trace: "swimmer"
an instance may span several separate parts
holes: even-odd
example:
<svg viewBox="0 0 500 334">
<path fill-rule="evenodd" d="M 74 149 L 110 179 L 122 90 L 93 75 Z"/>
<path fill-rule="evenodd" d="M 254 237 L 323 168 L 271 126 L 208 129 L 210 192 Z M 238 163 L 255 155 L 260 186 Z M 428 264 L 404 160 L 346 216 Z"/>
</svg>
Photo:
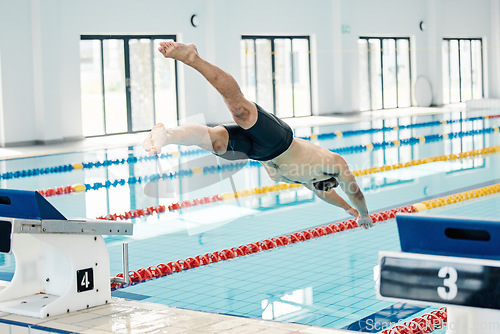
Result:
<svg viewBox="0 0 500 334">
<path fill-rule="evenodd" d="M 162 147 L 169 144 L 184 145 L 195 145 L 228 160 L 247 158 L 260 161 L 272 180 L 277 182 L 296 183 L 303 185 L 312 191 L 321 199 L 328 203 L 342 208 L 349 214 L 357 218 L 358 225 L 368 229 L 374 225 L 368 213 L 364 196 L 345 160 L 339 155 L 305 140 L 294 138 L 292 130 L 285 122 L 244 97 L 237 82 L 231 75 L 200 57 L 194 44 L 170 42 L 160 42 L 159 50 L 165 58 L 170 58 L 180 61 L 198 71 L 221 95 L 236 124 L 227 124 L 210 127 L 198 124 L 189 123 L 173 128 L 167 128 L 162 124 L 156 124 L 142 144 L 144 149 L 151 155 L 160 153 Z M 353 206 L 347 203 L 333 188 L 340 186 Z"/>
</svg>

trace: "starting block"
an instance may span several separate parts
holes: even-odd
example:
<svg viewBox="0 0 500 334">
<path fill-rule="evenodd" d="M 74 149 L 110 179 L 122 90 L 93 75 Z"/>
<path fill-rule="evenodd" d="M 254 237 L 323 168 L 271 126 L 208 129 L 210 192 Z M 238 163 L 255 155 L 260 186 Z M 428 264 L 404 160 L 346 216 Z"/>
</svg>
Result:
<svg viewBox="0 0 500 334">
<path fill-rule="evenodd" d="M 42 318 L 75 311 L 108 303 L 111 297 L 109 255 L 102 235 L 133 235 L 133 225 L 129 221 L 121 222 L 87 219 L 67 219 L 42 196 L 38 192 L 0 189 L 0 253 L 13 253 L 15 260 L 15 271 L 11 282 L 0 281 L 0 310 L 11 313 Z M 124 267 L 127 263 L 125 247 L 124 246 Z"/>
<path fill-rule="evenodd" d="M 398 214 L 396 218 L 399 232 L 402 252 L 379 252 L 379 265 L 374 269 L 378 298 L 389 301 L 408 302 L 427 305 L 434 304 L 447 306 L 447 334 L 461 334 L 472 333 L 491 334 L 500 332 L 500 221 L 455 218 L 410 214 Z"/>
</svg>

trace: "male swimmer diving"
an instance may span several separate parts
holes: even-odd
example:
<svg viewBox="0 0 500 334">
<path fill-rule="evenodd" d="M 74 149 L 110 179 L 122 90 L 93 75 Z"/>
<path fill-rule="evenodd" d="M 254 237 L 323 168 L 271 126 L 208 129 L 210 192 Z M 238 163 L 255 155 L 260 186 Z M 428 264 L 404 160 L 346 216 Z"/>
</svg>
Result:
<svg viewBox="0 0 500 334">
<path fill-rule="evenodd" d="M 259 161 L 266 170 L 272 180 L 279 182 L 300 183 L 312 191 L 320 198 L 326 202 L 342 208 L 349 214 L 357 218 L 358 225 L 368 229 L 374 225 L 368 213 L 364 196 L 346 162 L 340 155 L 302 139 L 294 138 L 291 128 L 279 118 L 265 111 L 261 107 L 245 98 L 237 82 L 231 75 L 200 57 L 194 44 L 187 44 L 175 42 L 161 42 L 159 50 L 165 57 L 180 61 L 201 73 L 212 86 L 220 93 L 236 124 L 222 125 L 211 127 L 189 123 L 173 128 L 167 128 L 162 124 L 156 124 L 143 143 L 144 148 L 151 155 L 160 153 L 161 148 L 167 144 L 188 145 L 196 145 L 221 157 L 230 160 L 248 158 Z M 350 205 L 332 189 L 339 185 L 354 206 Z"/>
</svg>

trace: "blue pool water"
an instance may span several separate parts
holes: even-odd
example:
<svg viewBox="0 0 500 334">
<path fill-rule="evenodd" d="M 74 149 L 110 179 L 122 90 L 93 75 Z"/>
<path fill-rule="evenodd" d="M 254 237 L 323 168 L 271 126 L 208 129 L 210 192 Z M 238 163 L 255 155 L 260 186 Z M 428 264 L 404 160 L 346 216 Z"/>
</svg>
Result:
<svg viewBox="0 0 500 334">
<path fill-rule="evenodd" d="M 369 331 L 367 327 L 360 326 L 360 320 L 395 309 L 393 319 L 410 318 L 438 307 L 414 307 L 406 304 L 398 308 L 391 302 L 378 300 L 374 293 L 373 268 L 377 263 L 379 250 L 401 250 L 395 221 L 390 219 L 369 230 L 351 230 L 185 271 L 112 292 L 116 296 L 211 312 L 336 328 L 346 328 Z M 322 202 L 306 189 L 290 190 L 208 204 L 176 211 L 134 219 L 134 235 L 130 237 L 106 237 L 110 254 L 112 275 L 121 272 L 121 242 L 129 242 L 130 269 L 134 270 L 258 241 L 340 221 L 349 217 L 342 210 Z M 358 182 L 363 188 L 370 213 L 402 206 L 445 194 L 454 193 L 498 182 L 500 178 L 500 155 L 490 155 L 467 160 L 432 163 L 358 177 Z M 172 190 L 168 197 L 145 195 L 145 183 L 90 190 L 84 193 L 47 197 L 67 217 L 94 217 L 162 204 L 167 205 L 185 200 L 273 184 L 263 169 L 247 165 L 231 177 L 200 188 L 186 177 L 160 182 L 156 188 L 162 194 L 162 186 Z M 204 155 L 162 159 L 160 168 L 156 161 L 147 161 L 1 181 L 1 188 L 34 190 L 78 184 L 90 184 L 148 175 L 185 166 Z M 500 134 L 496 132 L 443 140 L 438 142 L 388 148 L 343 155 L 353 170 L 487 147 L 500 144 Z M 500 118 L 410 129 L 403 129 L 316 141 L 318 145 L 331 149 L 428 135 L 481 129 L 500 125 Z M 142 148 L 137 146 L 123 148 L 0 161 L 0 173 L 82 162 L 111 160 L 144 155 Z M 407 124 L 485 115 L 486 111 L 424 116 L 295 129 L 297 136 L 359 129 L 400 126 Z M 427 214 L 437 214 L 489 218 L 497 218 L 500 212 L 499 197 L 495 195 L 461 204 L 428 211 Z M 0 255 L 0 274 L 6 277 L 14 271 L 14 259 L 8 255 Z"/>
</svg>

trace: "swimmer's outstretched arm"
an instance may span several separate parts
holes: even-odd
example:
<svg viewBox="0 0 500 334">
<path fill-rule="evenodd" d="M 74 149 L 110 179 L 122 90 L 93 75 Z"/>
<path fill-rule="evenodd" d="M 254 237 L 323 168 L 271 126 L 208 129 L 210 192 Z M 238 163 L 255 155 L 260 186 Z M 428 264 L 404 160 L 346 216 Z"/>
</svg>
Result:
<svg viewBox="0 0 500 334">
<path fill-rule="evenodd" d="M 203 125 L 192 123 L 187 123 L 175 128 L 165 128 L 163 124 L 159 123 L 154 126 L 149 134 L 143 142 L 143 146 L 149 155 L 158 154 L 160 153 L 162 147 L 169 144 L 173 144 L 186 146 L 195 145 L 208 151 L 213 152 L 213 144 L 211 136 L 212 129 Z"/>
<path fill-rule="evenodd" d="M 319 198 L 328 203 L 344 209 L 347 213 L 357 218 L 359 214 L 357 210 L 350 205 L 332 189 L 326 192 L 318 190 L 311 184 L 302 184 L 307 188 L 317 195 Z M 285 178 L 280 174 L 278 170 L 271 165 L 265 162 L 260 162 L 272 180 L 277 182 L 294 183 L 294 182 Z"/>
<path fill-rule="evenodd" d="M 366 203 L 365 198 L 351 171 L 349 169 L 346 162 L 342 157 L 338 156 L 335 160 L 336 160 L 335 168 L 339 170 L 338 179 L 340 185 L 345 194 L 346 194 L 353 205 L 359 212 L 359 216 L 357 220 L 358 224 L 366 229 L 373 226 L 373 221 L 369 215 Z"/>
<path fill-rule="evenodd" d="M 342 189 L 349 199 L 352 205 L 356 208 L 359 213 L 357 221 L 359 226 L 366 228 L 369 228 L 373 226 L 373 221 L 369 215 L 364 196 L 353 174 L 350 170 L 345 160 L 338 154 L 329 152 L 329 153 L 325 158 L 325 168 L 323 172 L 327 174 L 337 175 L 337 179 Z"/>
</svg>

